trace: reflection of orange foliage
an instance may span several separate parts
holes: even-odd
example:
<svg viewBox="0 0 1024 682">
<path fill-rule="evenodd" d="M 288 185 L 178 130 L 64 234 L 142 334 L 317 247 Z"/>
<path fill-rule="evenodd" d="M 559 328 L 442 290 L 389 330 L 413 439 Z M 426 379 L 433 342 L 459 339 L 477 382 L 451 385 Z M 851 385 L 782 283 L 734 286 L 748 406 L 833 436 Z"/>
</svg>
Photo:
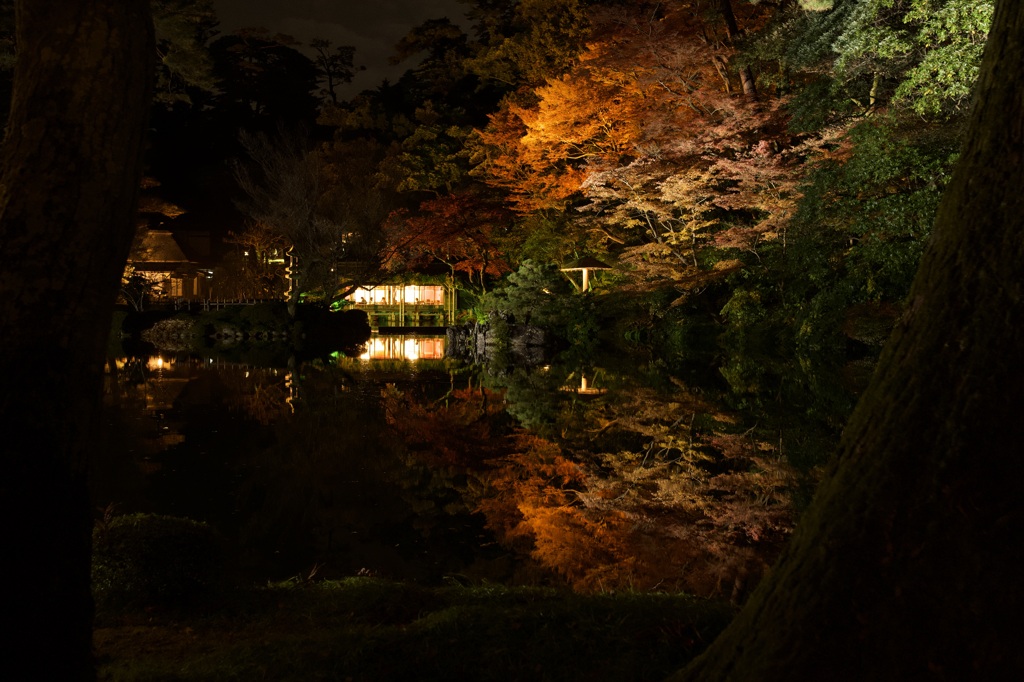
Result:
<svg viewBox="0 0 1024 682">
<path fill-rule="evenodd" d="M 491 417 L 503 411 L 501 395 L 483 388 L 454 389 L 441 403 L 426 404 L 390 387 L 382 391 L 387 422 L 417 459 L 428 465 L 459 465 L 473 467 L 489 457 L 495 456 L 502 440 L 493 431 Z"/>
<path fill-rule="evenodd" d="M 592 403 L 586 418 L 593 428 L 559 443 L 522 431 L 508 433 L 500 424 L 502 395 L 480 388 L 453 390 L 442 400 L 426 404 L 391 388 L 383 393 L 388 424 L 409 448 L 412 458 L 456 482 L 468 505 L 484 515 L 488 526 L 501 544 L 532 559 L 580 591 L 635 589 L 681 590 L 700 595 L 741 598 L 757 581 L 786 538 L 793 522 L 788 496 L 793 475 L 768 447 L 739 434 L 697 433 L 692 425 L 695 414 L 710 415 L 718 424 L 728 424 L 731 419 L 681 383 L 669 394 L 648 389 L 620 390 L 614 401 Z M 638 451 L 622 451 L 615 443 L 636 442 L 638 437 L 647 445 Z"/>
<path fill-rule="evenodd" d="M 646 410 L 625 400 L 616 427 L 630 420 L 629 431 L 651 436 L 651 446 L 641 453 L 622 452 L 597 456 L 593 466 L 570 460 L 558 444 L 523 433 L 514 438 L 515 453 L 493 462 L 486 481 L 492 491 L 477 504 L 501 543 L 527 553 L 580 590 L 639 589 L 683 590 L 697 594 L 740 598 L 754 585 L 789 532 L 792 520 L 786 492 L 791 480 L 787 470 L 743 436 L 719 434 L 697 441 L 672 432 L 695 404 L 680 393 L 674 396 L 679 402 L 660 402 L 648 391 L 638 391 L 636 397 Z"/>
<path fill-rule="evenodd" d="M 522 432 L 513 439 L 514 453 L 491 462 L 493 468 L 487 473 L 487 482 L 492 492 L 480 501 L 480 510 L 487 516 L 489 524 L 504 542 L 521 546 L 531 545 L 534 533 L 525 510 L 533 510 L 565 507 L 572 503 L 574 486 L 581 485 L 584 477 L 582 469 L 575 463 L 563 456 L 558 445 L 539 437 Z"/>
<path fill-rule="evenodd" d="M 261 368 L 245 368 L 241 366 L 220 367 L 219 376 L 229 390 L 224 400 L 233 408 L 240 410 L 262 425 L 268 425 L 288 416 L 292 412 L 287 401 L 289 393 L 285 383 L 285 374 L 278 375 L 272 370 Z"/>
</svg>

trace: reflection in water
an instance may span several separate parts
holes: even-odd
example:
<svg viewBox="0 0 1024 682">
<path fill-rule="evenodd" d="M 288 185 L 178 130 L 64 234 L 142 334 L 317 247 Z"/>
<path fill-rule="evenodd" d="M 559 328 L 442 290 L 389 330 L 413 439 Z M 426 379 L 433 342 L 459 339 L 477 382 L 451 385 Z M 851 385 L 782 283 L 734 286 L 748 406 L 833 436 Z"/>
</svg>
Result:
<svg viewBox="0 0 1024 682">
<path fill-rule="evenodd" d="M 601 387 L 590 381 L 584 373 L 580 373 L 578 384 L 572 383 L 563 387 L 563 390 L 583 395 L 600 395 L 607 392 L 607 388 Z M 570 375 L 569 379 L 576 383 L 575 375 Z"/>
<path fill-rule="evenodd" d="M 398 579 L 440 581 L 444 575 L 459 574 L 495 580 L 507 578 L 509 564 L 482 526 L 482 518 L 458 503 L 457 494 L 414 461 L 386 423 L 381 392 L 387 386 L 431 403 L 450 390 L 452 378 L 444 372 L 419 372 L 402 377 L 389 372 L 386 385 L 369 375 L 356 378 L 341 369 L 320 364 L 300 366 L 295 371 L 169 357 L 113 362 L 108 366 L 103 455 L 94 467 L 94 501 L 101 507 L 114 503 L 119 514 L 142 511 L 190 517 L 212 523 L 230 542 L 237 569 L 252 579 L 283 578 L 305 572 L 316 562 L 325 577 L 350 575 L 364 569 Z"/>
<path fill-rule="evenodd" d="M 445 336 L 397 335 L 381 335 L 374 333 L 365 345 L 365 350 L 359 357 L 363 360 L 437 360 L 444 359 L 445 353 Z"/>
<path fill-rule="evenodd" d="M 608 375 L 597 393 L 576 373 L 552 367 L 535 372 L 517 370 L 494 380 L 503 386 L 451 392 L 447 400 L 427 404 L 391 394 L 393 425 L 420 461 L 465 479 L 463 498 L 483 514 L 499 542 L 580 590 L 645 589 L 682 590 L 698 594 L 742 598 L 756 582 L 780 548 L 793 523 L 789 496 L 794 474 L 769 445 L 752 440 L 731 417 L 679 381 L 662 390 L 646 387 L 637 373 Z M 509 412 L 529 430 L 511 425 L 495 428 Z"/>
<path fill-rule="evenodd" d="M 240 571 L 257 579 L 289 577 L 320 563 L 327 578 L 366 570 L 397 579 L 437 581 L 450 574 L 502 582 L 555 582 L 584 590 L 633 589 L 681 589 L 705 595 L 738 596 L 751 588 L 790 531 L 793 476 L 772 445 L 752 439 L 746 427 L 700 392 L 658 368 L 649 373 L 552 365 L 493 377 L 466 369 L 438 371 L 432 362 L 402 364 L 398 370 L 355 372 L 321 363 L 278 369 L 163 356 L 108 365 L 105 458 L 98 463 L 94 497 L 100 506 L 117 502 L 120 512 L 149 511 L 210 521 L 232 542 Z M 444 356 L 444 337 L 376 336 L 366 345 L 365 360 L 430 361 Z"/>
</svg>

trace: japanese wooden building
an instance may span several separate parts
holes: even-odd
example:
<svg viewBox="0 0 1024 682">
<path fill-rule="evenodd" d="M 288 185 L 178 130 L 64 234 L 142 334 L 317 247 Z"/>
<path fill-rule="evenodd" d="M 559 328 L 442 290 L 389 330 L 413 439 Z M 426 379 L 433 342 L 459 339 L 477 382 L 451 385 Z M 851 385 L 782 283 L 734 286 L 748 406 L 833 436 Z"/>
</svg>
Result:
<svg viewBox="0 0 1024 682">
<path fill-rule="evenodd" d="M 184 251 L 183 242 L 191 247 L 193 239 L 175 234 L 168 230 L 144 229 L 136 241 L 128 258 L 128 264 L 140 278 L 148 282 L 151 288 L 150 295 L 157 299 L 200 299 L 210 297 L 212 268 L 204 267 L 194 253 L 190 256 Z"/>
<path fill-rule="evenodd" d="M 371 327 L 376 330 L 382 327 L 442 327 L 453 323 L 457 304 L 455 287 L 444 284 L 390 284 L 370 287 L 359 287 L 345 298 L 358 309 L 367 313 Z"/>
</svg>

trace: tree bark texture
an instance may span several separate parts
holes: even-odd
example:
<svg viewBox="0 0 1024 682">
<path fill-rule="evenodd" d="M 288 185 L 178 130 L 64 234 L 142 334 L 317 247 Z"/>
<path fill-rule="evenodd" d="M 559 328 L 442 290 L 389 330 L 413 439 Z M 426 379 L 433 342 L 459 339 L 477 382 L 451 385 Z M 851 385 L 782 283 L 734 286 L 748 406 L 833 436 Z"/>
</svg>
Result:
<svg viewBox="0 0 1024 682">
<path fill-rule="evenodd" d="M 719 7 L 727 28 L 727 34 L 731 43 L 739 39 L 741 33 L 732 6 L 732 0 L 720 0 Z M 754 101 L 758 99 L 758 94 L 756 86 L 756 81 L 752 71 L 748 65 L 741 65 L 738 70 L 744 95 L 749 100 Z"/>
<path fill-rule="evenodd" d="M 6 524 L 0 570 L 4 592 L 0 614 L 3 627 L 0 679 L 74 680 L 94 677 L 91 658 L 90 540 L 92 515 L 86 485 L 86 470 L 100 407 L 101 371 L 115 297 L 131 240 L 145 126 L 153 73 L 152 25 L 146 0 L 18 0 L 16 7 L 18 52 L 12 108 L 0 162 L 0 308 L 0 424 L 4 440 L 0 450 L 0 515 Z"/>
<path fill-rule="evenodd" d="M 1024 559 L 1024 439 L 1022 354 L 1024 347 L 1024 70 L 1024 2 L 999 1 L 986 50 L 965 148 L 939 210 L 934 232 L 914 283 L 907 311 L 888 342 L 875 374 L 844 432 L 836 465 L 800 523 L 789 547 L 727 631 L 674 681 L 727 681 L 1024 680 L 1024 647 L 1020 644 Z"/>
</svg>

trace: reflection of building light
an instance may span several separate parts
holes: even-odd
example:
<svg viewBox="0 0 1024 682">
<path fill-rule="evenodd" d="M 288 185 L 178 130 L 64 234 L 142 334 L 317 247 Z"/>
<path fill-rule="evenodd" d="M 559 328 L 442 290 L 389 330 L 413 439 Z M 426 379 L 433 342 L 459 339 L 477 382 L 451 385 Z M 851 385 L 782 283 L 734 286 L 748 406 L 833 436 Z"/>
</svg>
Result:
<svg viewBox="0 0 1024 682">
<path fill-rule="evenodd" d="M 444 337 L 407 337 L 403 335 L 375 335 L 365 344 L 363 352 L 357 357 L 362 360 L 405 360 L 410 361 L 444 359 Z"/>
<path fill-rule="evenodd" d="M 404 344 L 405 348 L 404 354 L 406 359 L 411 361 L 419 359 L 419 347 L 418 341 L 411 339 L 407 339 Z"/>
<path fill-rule="evenodd" d="M 608 389 L 591 386 L 586 377 L 587 376 L 581 375 L 579 387 L 571 386 L 563 386 L 561 390 L 576 393 L 580 395 L 598 395 L 606 393 Z"/>
<path fill-rule="evenodd" d="M 285 376 L 285 386 L 287 390 L 287 394 L 285 401 L 293 415 L 295 411 L 294 401 L 296 392 L 294 379 L 292 373 L 289 371 Z"/>
</svg>

